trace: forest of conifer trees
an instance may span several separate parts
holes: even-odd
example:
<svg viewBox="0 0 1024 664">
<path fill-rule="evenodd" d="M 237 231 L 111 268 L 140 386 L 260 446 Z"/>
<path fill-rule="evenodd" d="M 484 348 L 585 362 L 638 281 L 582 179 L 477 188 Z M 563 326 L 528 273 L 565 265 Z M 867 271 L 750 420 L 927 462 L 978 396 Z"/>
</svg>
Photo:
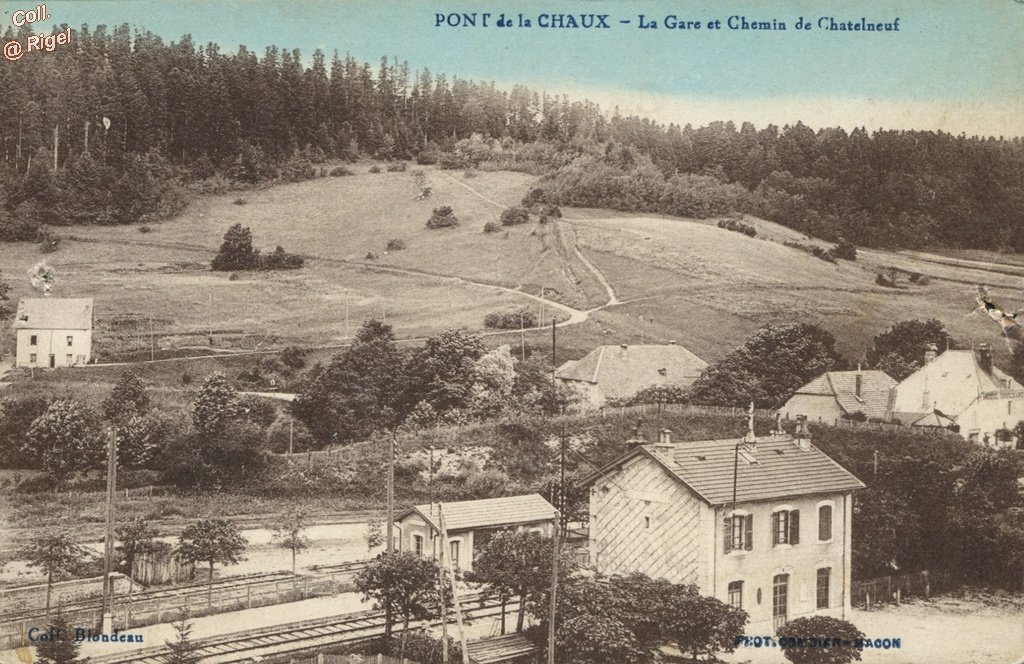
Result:
<svg viewBox="0 0 1024 664">
<path fill-rule="evenodd" d="M 0 178 L 0 240 L 34 239 L 45 225 L 136 223 L 170 217 L 186 204 L 188 191 L 218 191 L 265 182 L 308 179 L 324 172 L 313 164 L 367 157 L 384 161 L 412 159 L 449 168 L 509 168 L 545 176 L 542 186 L 551 203 L 706 217 L 731 213 L 755 214 L 828 240 L 891 248 L 942 246 L 1024 251 L 1024 143 L 1021 138 L 966 137 L 940 132 L 824 128 L 816 131 L 800 123 L 760 128 L 720 121 L 697 129 L 684 122 L 666 125 L 518 85 L 511 89 L 420 70 L 384 57 L 376 68 L 346 55 L 316 51 L 311 56 L 270 46 L 258 54 L 243 46 L 232 54 L 222 53 L 217 44 L 196 45 L 188 35 L 169 43 L 156 35 L 124 26 L 75 30 L 73 46 L 0 67 Z"/>
</svg>

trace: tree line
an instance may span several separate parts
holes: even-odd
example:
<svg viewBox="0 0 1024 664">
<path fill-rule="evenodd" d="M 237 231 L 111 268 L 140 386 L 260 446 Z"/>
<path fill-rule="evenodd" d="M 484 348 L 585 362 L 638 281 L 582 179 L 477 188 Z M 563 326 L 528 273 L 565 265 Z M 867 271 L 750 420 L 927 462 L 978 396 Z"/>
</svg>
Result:
<svg viewBox="0 0 1024 664">
<path fill-rule="evenodd" d="M 318 173 L 311 165 L 329 159 L 412 159 L 458 169 L 471 162 L 549 175 L 553 202 L 694 216 L 749 212 L 833 241 L 888 247 L 942 245 L 1024 250 L 1024 148 L 1021 138 L 955 136 L 944 132 L 823 128 L 816 131 L 802 124 L 756 128 L 751 123 L 714 122 L 701 128 L 602 111 L 596 104 L 515 85 L 511 90 L 409 66 L 384 57 L 376 67 L 347 55 L 316 50 L 310 55 L 269 45 L 260 54 L 243 45 L 227 54 L 216 44 L 197 45 L 188 34 L 171 43 L 147 30 L 100 26 L 75 30 L 76 49 L 60 49 L 32 66 L 5 66 L 0 74 L 0 150 L 3 154 L 3 186 L 0 195 L 0 239 L 33 239 L 39 224 L 128 223 L 173 215 L 184 203 L 178 186 L 185 183 L 202 191 L 277 179 L 306 179 Z M 27 26 L 17 33 L 9 27 L 4 39 L 24 38 Z"/>
</svg>

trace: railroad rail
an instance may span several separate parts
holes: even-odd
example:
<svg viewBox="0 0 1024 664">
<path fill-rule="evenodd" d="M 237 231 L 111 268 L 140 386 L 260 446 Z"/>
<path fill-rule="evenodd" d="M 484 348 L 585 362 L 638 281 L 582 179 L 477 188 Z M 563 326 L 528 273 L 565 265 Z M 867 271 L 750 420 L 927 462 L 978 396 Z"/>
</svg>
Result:
<svg viewBox="0 0 1024 664">
<path fill-rule="evenodd" d="M 264 627 L 199 639 L 193 641 L 199 661 L 209 664 L 230 664 L 259 661 L 266 658 L 288 655 L 350 643 L 356 643 L 384 635 L 385 619 L 383 611 L 363 611 L 346 615 L 312 619 Z M 166 646 L 156 646 L 89 658 L 91 664 L 165 664 L 170 649 Z M 497 601 L 483 601 L 479 595 L 470 595 L 463 600 L 463 613 L 467 620 L 492 617 L 501 614 L 501 604 Z M 441 625 L 438 619 L 410 621 L 410 629 Z M 513 611 L 518 604 L 513 602 L 506 606 L 506 611 Z M 402 632 L 401 623 L 392 626 L 394 632 Z"/>
</svg>

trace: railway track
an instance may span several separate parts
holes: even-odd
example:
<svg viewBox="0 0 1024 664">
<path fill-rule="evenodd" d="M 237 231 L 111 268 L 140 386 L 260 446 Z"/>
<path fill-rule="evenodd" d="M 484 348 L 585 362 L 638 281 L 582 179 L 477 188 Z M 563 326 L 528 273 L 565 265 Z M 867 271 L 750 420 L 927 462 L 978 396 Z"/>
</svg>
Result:
<svg viewBox="0 0 1024 664">
<path fill-rule="evenodd" d="M 383 635 L 385 624 L 384 612 L 379 611 L 366 611 L 351 614 L 307 620 L 264 627 L 195 640 L 196 654 L 204 664 L 234 664 L 299 653 L 349 643 L 364 641 Z M 165 646 L 157 646 L 90 658 L 90 664 L 165 664 L 169 649 Z M 471 595 L 463 600 L 463 613 L 467 620 L 486 618 L 500 615 L 501 607 L 498 601 L 483 602 L 478 595 Z M 410 621 L 410 629 L 440 625 L 439 619 Z M 517 606 L 514 602 L 506 607 L 507 612 L 513 611 Z M 398 623 L 393 631 L 400 632 L 402 627 Z"/>
</svg>

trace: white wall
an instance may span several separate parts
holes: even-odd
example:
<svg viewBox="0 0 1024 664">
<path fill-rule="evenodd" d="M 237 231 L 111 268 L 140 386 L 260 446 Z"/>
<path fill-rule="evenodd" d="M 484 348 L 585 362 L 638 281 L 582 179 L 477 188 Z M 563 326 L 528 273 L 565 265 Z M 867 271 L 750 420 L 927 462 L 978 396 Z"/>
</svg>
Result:
<svg viewBox="0 0 1024 664">
<path fill-rule="evenodd" d="M 88 330 L 44 330 L 18 329 L 17 334 L 16 367 L 31 367 L 50 368 L 50 355 L 54 355 L 54 366 L 58 368 L 88 364 L 91 359 L 91 344 L 92 332 Z M 36 346 L 31 345 L 32 336 L 36 336 Z M 68 336 L 72 339 L 71 346 L 67 341 Z M 36 356 L 33 363 L 32 355 Z"/>
</svg>

